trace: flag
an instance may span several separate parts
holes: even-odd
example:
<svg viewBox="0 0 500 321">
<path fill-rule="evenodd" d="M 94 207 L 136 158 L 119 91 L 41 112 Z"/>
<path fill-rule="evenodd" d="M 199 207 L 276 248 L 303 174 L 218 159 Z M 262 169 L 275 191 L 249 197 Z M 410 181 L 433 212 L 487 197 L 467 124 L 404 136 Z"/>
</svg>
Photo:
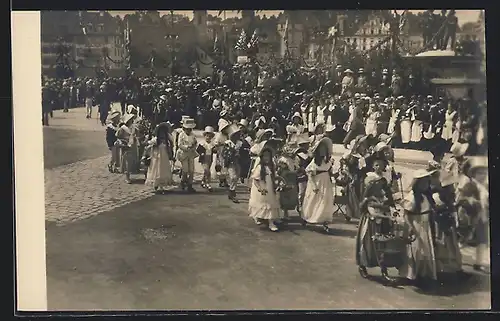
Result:
<svg viewBox="0 0 500 321">
<path fill-rule="evenodd" d="M 335 26 L 333 26 L 329 28 L 328 35 L 329 38 L 335 37 L 338 31 L 337 27 Z"/>
<path fill-rule="evenodd" d="M 256 47 L 258 44 L 259 39 L 258 35 L 258 31 L 259 30 L 255 29 L 249 42 L 248 43 L 248 49 Z"/>
</svg>

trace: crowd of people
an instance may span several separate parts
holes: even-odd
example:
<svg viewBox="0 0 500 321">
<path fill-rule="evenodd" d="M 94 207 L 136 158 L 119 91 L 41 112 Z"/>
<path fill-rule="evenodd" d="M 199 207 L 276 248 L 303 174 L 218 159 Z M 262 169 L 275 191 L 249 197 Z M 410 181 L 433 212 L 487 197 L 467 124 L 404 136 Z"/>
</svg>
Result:
<svg viewBox="0 0 500 321">
<path fill-rule="evenodd" d="M 60 80 L 53 79 L 45 81 L 43 92 L 43 123 L 47 126 L 53 109 L 62 107 L 65 111 L 80 104 L 88 107 L 87 117 L 91 117 L 92 106 L 98 106 L 100 121 L 104 126 L 113 102 L 120 102 L 122 115 L 126 113 L 126 106 L 133 105 L 137 107 L 143 118 L 154 125 L 166 119 L 178 126 L 183 115 L 189 116 L 196 120 L 198 130 L 208 126 L 216 127 L 221 114 L 230 122 L 245 119 L 254 126 L 257 119 L 263 116 L 267 124 L 275 129 L 277 134 L 283 138 L 286 134 L 285 127 L 295 113 L 300 114 L 302 124 L 311 132 L 317 130 L 326 132 L 333 142 L 346 145 L 355 136 L 362 133 L 375 134 L 397 132 L 396 147 L 428 150 L 434 146 L 451 147 L 450 143 L 459 140 L 470 143 L 469 153 L 484 152 L 486 124 L 485 102 L 481 104 L 469 97 L 457 100 L 428 94 L 413 88 L 411 75 L 403 80 L 395 70 L 390 81 L 387 69 L 383 69 L 378 80 L 371 80 L 376 76 L 367 76 L 362 68 L 356 72 L 338 65 L 334 74 L 323 70 L 295 70 L 292 76 L 278 70 L 263 71 L 259 75 L 251 70 L 215 73 L 213 77 L 174 77 L 162 79 L 156 77 L 138 78 L 133 75 L 125 78 L 91 79 L 83 78 Z"/>
<path fill-rule="evenodd" d="M 484 271 L 485 244 L 487 244 L 488 212 L 487 165 L 484 157 L 476 156 L 486 144 L 485 120 L 476 101 L 469 98 L 454 102 L 445 97 L 418 94 L 406 95 L 397 86 L 397 81 L 386 88 L 382 85 L 375 88 L 363 81 L 363 70 L 358 70 L 358 76 L 351 70 L 338 66 L 339 77 L 320 81 L 313 77 L 297 84 L 291 86 L 273 76 L 259 75 L 253 87 L 244 80 L 229 87 L 227 76 L 222 73 L 209 77 L 136 78 L 133 74 L 123 79 L 106 79 L 46 80 L 43 90 L 43 123 L 47 126 L 53 107 L 60 104 L 66 112 L 73 106 L 84 104 L 87 108 L 87 118 L 92 118 L 92 107 L 97 105 L 101 122 L 106 129 L 106 140 L 111 153 L 109 172 L 124 174 L 126 183 L 131 183 L 133 175 L 143 172 L 147 183 L 159 194 L 174 185 L 174 175 L 180 174 L 182 190 L 194 193 L 195 161 L 203 166 L 202 189 L 213 191 L 211 172 L 215 170 L 220 188 L 227 188 L 229 200 L 238 203 L 237 186 L 246 182 L 250 189 L 249 214 L 257 225 L 267 224 L 271 231 L 279 231 L 282 222 L 287 220 L 289 209 L 296 209 L 304 225 L 321 226 L 326 232 L 332 220 L 337 185 L 342 186 L 348 199 L 346 217 L 360 219 L 356 249 L 357 264 L 362 275 L 366 275 L 366 268 L 380 266 L 386 275 L 387 267 L 380 259 L 375 240 L 378 234 L 391 235 L 391 225 L 381 218 L 393 217 L 399 211 L 408 234 L 400 262 L 394 265 L 403 277 L 411 280 L 435 282 L 441 273 L 463 274 L 458 242 L 470 242 L 473 236 L 478 243 L 475 269 Z M 401 175 L 395 171 L 393 147 L 428 149 L 434 156 L 428 169 L 416 172 L 410 188 L 401 201 L 394 201 Z M 334 161 L 332 149 L 335 143 L 342 143 L 349 151 L 340 159 Z M 203 140 L 199 142 L 194 132 L 195 128 L 203 128 Z M 121 110 L 111 109 L 112 102 L 120 102 Z M 454 156 L 443 163 L 444 155 L 449 152 Z M 287 173 L 295 173 L 291 180 L 285 179 Z M 291 206 L 283 204 L 295 199 Z"/>
</svg>

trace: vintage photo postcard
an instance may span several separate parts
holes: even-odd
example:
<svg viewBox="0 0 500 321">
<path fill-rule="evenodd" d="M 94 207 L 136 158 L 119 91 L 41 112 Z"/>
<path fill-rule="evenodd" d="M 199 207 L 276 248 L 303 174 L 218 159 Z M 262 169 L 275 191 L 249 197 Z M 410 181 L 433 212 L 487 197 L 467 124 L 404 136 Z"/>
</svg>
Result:
<svg viewBox="0 0 500 321">
<path fill-rule="evenodd" d="M 18 11 L 12 13 L 16 209 L 17 307 L 19 311 L 216 310 L 326 310 L 491 309 L 485 32 L 484 10 L 437 10 L 278 10 Z"/>
</svg>

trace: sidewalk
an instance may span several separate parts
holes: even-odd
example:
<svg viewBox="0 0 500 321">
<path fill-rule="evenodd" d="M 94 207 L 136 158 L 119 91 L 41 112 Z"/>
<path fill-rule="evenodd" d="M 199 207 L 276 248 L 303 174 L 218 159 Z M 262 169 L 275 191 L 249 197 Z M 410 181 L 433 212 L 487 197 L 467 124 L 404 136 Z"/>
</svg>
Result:
<svg viewBox="0 0 500 321">
<path fill-rule="evenodd" d="M 68 113 L 64 113 L 60 110 L 54 111 L 54 118 L 49 118 L 49 127 L 57 129 L 67 129 L 93 131 L 103 131 L 103 127 L 98 120 L 97 106 L 93 108 L 92 119 L 85 119 L 86 112 L 84 107 L 80 107 L 78 108 L 70 109 Z M 396 162 L 421 165 L 426 165 L 429 160 L 432 160 L 432 154 L 427 151 L 423 151 L 407 149 L 394 149 L 395 157 Z M 347 151 L 342 144 L 334 144 L 334 156 L 343 156 Z M 197 139 L 202 137 L 202 130 L 194 130 Z M 117 110 L 121 107 L 117 102 L 111 106 L 113 110 Z"/>
</svg>

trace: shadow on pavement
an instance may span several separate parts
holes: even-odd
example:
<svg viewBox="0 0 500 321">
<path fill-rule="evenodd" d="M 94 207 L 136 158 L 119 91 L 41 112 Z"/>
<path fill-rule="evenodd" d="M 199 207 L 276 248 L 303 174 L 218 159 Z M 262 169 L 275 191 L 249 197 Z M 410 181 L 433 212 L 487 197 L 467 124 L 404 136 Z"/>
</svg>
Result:
<svg viewBox="0 0 500 321">
<path fill-rule="evenodd" d="M 463 278 L 459 278 L 451 276 L 446 277 L 442 278 L 439 285 L 430 289 L 426 289 L 416 288 L 415 291 L 420 294 L 435 296 L 442 296 L 446 297 L 455 296 L 474 293 L 479 292 L 490 292 L 490 276 L 485 274 L 477 273 L 468 273 L 467 277 Z"/>
</svg>

